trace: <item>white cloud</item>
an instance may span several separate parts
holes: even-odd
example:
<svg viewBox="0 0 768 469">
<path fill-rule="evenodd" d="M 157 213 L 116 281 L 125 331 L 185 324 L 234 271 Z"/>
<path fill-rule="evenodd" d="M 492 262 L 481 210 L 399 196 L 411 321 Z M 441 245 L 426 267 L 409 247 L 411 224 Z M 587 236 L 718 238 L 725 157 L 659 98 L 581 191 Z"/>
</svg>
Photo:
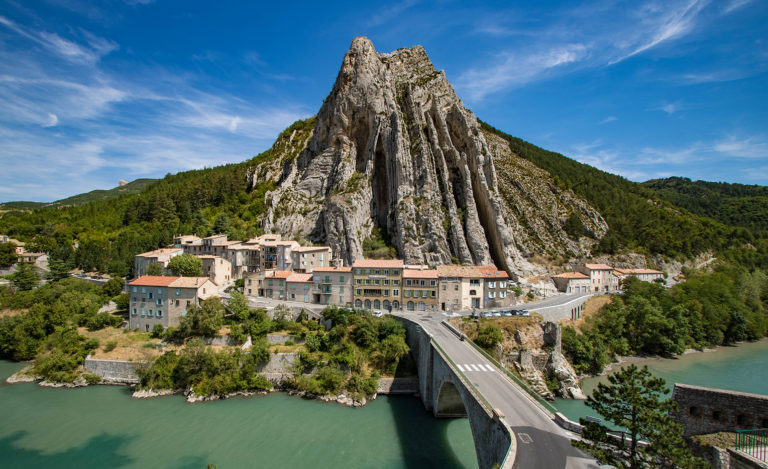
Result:
<svg viewBox="0 0 768 469">
<path fill-rule="evenodd" d="M 619 120 L 618 119 L 618 117 L 614 116 L 609 116 L 599 122 L 600 125 L 605 124 Z"/>
<path fill-rule="evenodd" d="M 43 127 L 53 127 L 57 125 L 59 121 L 58 117 L 56 115 L 52 113 L 48 113 L 47 117 L 48 117 L 47 121 L 43 124 Z"/>
<path fill-rule="evenodd" d="M 768 144 L 756 137 L 739 138 L 731 136 L 723 140 L 715 142 L 713 146 L 713 150 L 727 156 L 737 158 L 760 159 L 768 159 Z"/>
<path fill-rule="evenodd" d="M 519 55 L 513 54 L 503 54 L 498 57 L 495 64 L 489 67 L 469 69 L 458 78 L 457 86 L 468 93 L 472 99 L 481 99 L 487 95 L 506 88 L 516 88 L 531 82 L 539 78 L 554 69 L 581 61 L 588 56 L 588 48 L 583 44 L 577 43 L 551 49 L 537 53 L 532 53 Z"/>
<path fill-rule="evenodd" d="M 662 105 L 660 109 L 664 112 L 670 115 L 671 115 L 680 110 L 680 105 L 678 104 L 672 103 L 669 103 Z"/>
<path fill-rule="evenodd" d="M 725 6 L 724 11 L 726 14 L 741 8 L 752 2 L 754 0 L 732 0 Z"/>
</svg>

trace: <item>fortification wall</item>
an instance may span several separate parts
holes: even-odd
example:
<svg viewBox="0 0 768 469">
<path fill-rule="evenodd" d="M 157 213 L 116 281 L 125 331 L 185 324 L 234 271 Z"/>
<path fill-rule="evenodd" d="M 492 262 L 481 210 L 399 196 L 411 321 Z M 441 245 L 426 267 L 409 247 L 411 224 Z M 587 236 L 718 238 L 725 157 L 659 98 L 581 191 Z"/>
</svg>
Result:
<svg viewBox="0 0 768 469">
<path fill-rule="evenodd" d="M 684 426 L 684 436 L 712 433 L 722 431 L 730 431 L 759 428 L 768 428 L 768 396 L 679 384 L 675 384 L 673 398 L 679 409 L 673 413 L 673 419 Z"/>
</svg>

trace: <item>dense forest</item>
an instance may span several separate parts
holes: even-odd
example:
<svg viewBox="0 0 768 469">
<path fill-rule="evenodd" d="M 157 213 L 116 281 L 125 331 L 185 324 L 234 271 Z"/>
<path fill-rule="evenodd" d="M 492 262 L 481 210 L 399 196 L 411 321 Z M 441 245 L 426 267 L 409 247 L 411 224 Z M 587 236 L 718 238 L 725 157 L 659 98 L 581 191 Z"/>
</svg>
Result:
<svg viewBox="0 0 768 469">
<path fill-rule="evenodd" d="M 687 280 L 668 289 L 657 283 L 644 282 L 631 278 L 625 284 L 625 292 L 616 296 L 594 316 L 578 329 L 571 326 L 564 328 L 562 337 L 563 351 L 578 373 L 600 373 L 615 355 L 657 355 L 669 357 L 683 353 L 685 349 L 710 347 L 763 338 L 768 331 L 768 275 L 760 270 L 749 271 L 743 268 L 719 264 L 713 273 L 687 272 Z"/>
<path fill-rule="evenodd" d="M 710 213 L 693 214 L 659 198 L 653 189 L 567 158 L 563 155 L 545 150 L 518 138 L 509 135 L 481 121 L 482 128 L 507 140 L 513 152 L 549 172 L 558 186 L 563 189 L 569 189 L 586 200 L 601 213 L 609 225 L 609 233 L 600 241 L 599 252 L 613 254 L 624 248 L 647 254 L 659 254 L 674 258 L 687 258 L 706 251 L 713 251 L 744 265 L 764 268 L 768 266 L 768 239 L 742 225 L 729 226 L 710 217 Z"/>
<path fill-rule="evenodd" d="M 645 181 L 643 185 L 653 190 L 658 197 L 695 214 L 712 218 L 725 224 L 749 229 L 756 237 L 768 237 L 768 187 L 753 185 L 733 184 L 721 182 L 692 181 L 688 178 L 676 177 Z"/>
</svg>

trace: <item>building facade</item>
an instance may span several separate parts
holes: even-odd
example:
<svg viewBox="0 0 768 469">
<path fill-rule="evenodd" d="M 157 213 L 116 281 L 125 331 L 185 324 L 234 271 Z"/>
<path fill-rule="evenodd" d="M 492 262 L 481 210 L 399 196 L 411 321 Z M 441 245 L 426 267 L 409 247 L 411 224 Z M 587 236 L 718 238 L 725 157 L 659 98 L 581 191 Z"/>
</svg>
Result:
<svg viewBox="0 0 768 469">
<path fill-rule="evenodd" d="M 129 329 L 135 329 L 149 332 L 158 324 L 165 328 L 172 327 L 178 327 L 180 318 L 185 315 L 189 306 L 199 304 L 200 300 L 205 299 L 217 293 L 217 286 L 206 277 L 177 277 L 155 276 L 142 276 L 128 284 L 129 300 Z"/>
<path fill-rule="evenodd" d="M 292 249 L 292 268 L 294 272 L 308 273 L 312 273 L 315 268 L 322 267 L 326 267 L 330 266 L 331 256 L 331 251 L 330 247 L 324 246 L 300 246 Z"/>
<path fill-rule="evenodd" d="M 403 308 L 408 311 L 424 311 L 433 312 L 438 310 L 438 275 L 437 270 L 422 270 L 406 269 L 403 272 L 402 301 Z"/>
<path fill-rule="evenodd" d="M 169 261 L 174 257 L 183 254 L 184 250 L 181 248 L 164 248 L 139 254 L 134 257 L 134 277 L 137 278 L 146 275 L 147 266 L 153 263 L 160 263 L 164 270 L 167 266 Z"/>
<path fill-rule="evenodd" d="M 575 266 L 575 270 L 589 276 L 590 280 L 590 290 L 593 292 L 615 292 L 619 290 L 619 278 L 614 273 L 614 268 L 605 264 L 591 264 L 579 264 Z"/>
<path fill-rule="evenodd" d="M 384 260 L 364 259 L 355 261 L 352 267 L 354 274 L 354 304 L 356 308 L 373 309 L 400 310 L 402 303 L 401 290 L 402 276 L 404 265 L 402 260 Z"/>
<path fill-rule="evenodd" d="M 439 285 L 438 302 L 442 311 L 458 311 L 472 309 L 483 308 L 484 285 L 482 272 L 476 266 L 466 266 L 446 265 L 448 266 L 437 266 Z"/>
<path fill-rule="evenodd" d="M 348 267 L 316 267 L 313 271 L 313 289 L 312 302 L 317 304 L 347 306 L 353 306 L 353 281 L 352 268 Z"/>
<path fill-rule="evenodd" d="M 551 277 L 556 286 L 557 290 L 564 293 L 587 293 L 592 291 L 590 277 L 587 275 L 580 272 L 568 272 L 555 275 Z"/>
<path fill-rule="evenodd" d="M 232 266 L 230 261 L 224 258 L 211 255 L 200 255 L 195 257 L 202 259 L 202 268 L 203 274 L 209 278 L 218 286 L 226 286 L 232 282 Z"/>
<path fill-rule="evenodd" d="M 483 308 L 498 308 L 512 305 L 513 296 L 508 294 L 507 288 L 509 280 L 508 274 L 504 271 L 500 271 L 494 266 L 478 266 L 477 268 L 482 276 L 483 284 Z"/>
</svg>

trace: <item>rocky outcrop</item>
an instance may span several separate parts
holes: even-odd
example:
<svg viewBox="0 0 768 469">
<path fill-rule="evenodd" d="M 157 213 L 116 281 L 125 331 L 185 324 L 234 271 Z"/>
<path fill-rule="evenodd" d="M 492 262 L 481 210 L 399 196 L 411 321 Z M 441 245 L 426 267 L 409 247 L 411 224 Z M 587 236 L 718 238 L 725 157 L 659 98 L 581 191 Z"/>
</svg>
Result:
<svg viewBox="0 0 768 469">
<path fill-rule="evenodd" d="M 463 106 L 443 72 L 436 71 L 421 45 L 387 54 L 377 53 L 369 39 L 356 37 L 345 56 L 334 86 L 311 126 L 298 126 L 283 133 L 265 162 L 253 171 L 253 186 L 274 180 L 276 188 L 265 195 L 267 209 L 264 230 L 326 244 L 348 264 L 363 256 L 362 242 L 378 226 L 406 263 L 445 264 L 449 263 L 492 264 L 513 274 L 539 271 L 528 259 L 533 253 L 572 254 L 583 252 L 582 246 L 565 234 L 561 224 L 575 212 L 588 231 L 598 238 L 607 228 L 599 214 L 569 191 L 558 189 L 547 173 L 512 153 L 507 142 L 482 130 L 475 116 Z M 497 174 L 497 164 L 504 167 L 502 174 Z"/>
</svg>

